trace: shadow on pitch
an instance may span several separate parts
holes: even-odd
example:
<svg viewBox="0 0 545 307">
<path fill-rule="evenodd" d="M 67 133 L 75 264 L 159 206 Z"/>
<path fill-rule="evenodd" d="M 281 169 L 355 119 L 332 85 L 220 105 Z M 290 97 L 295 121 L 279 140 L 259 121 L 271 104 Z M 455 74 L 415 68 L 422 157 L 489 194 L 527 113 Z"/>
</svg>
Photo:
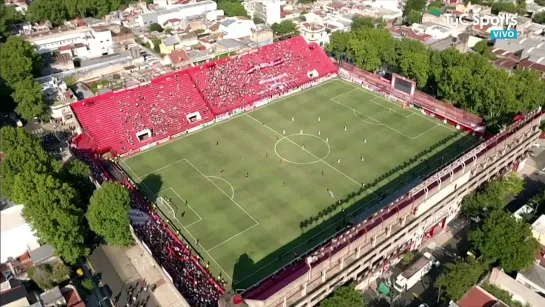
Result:
<svg viewBox="0 0 545 307">
<path fill-rule="evenodd" d="M 407 192 L 442 167 L 458 157 L 470 147 L 474 146 L 475 142 L 468 141 L 473 137 L 467 136 L 461 138 L 434 155 L 431 149 L 424 154 L 420 153 L 416 155 L 413 162 L 394 167 L 388 176 L 383 176 L 376 184 L 374 193 L 370 194 L 360 188 L 344 198 L 335 201 L 334 208 L 322 213 L 320 218 L 312 217 L 300 222 L 297 226 L 301 228 L 301 235 L 257 262 L 252 259 L 245 253 L 240 256 L 234 268 L 232 288 L 240 291 L 250 289 L 258 282 L 270 275 L 274 278 L 281 278 L 283 272 L 301 264 L 306 256 L 311 252 L 321 247 L 327 239 L 347 229 L 350 225 L 351 220 L 357 218 L 362 220 L 370 216 L 382 207 L 386 206 L 394 200 Z M 432 146 L 435 150 L 444 143 Z M 312 218 L 312 223 L 308 222 Z"/>
<path fill-rule="evenodd" d="M 157 174 L 150 174 L 143 178 L 143 179 L 139 184 L 141 190 L 148 198 L 154 202 L 159 196 L 160 191 L 162 190 L 163 184 L 162 176 Z"/>
</svg>

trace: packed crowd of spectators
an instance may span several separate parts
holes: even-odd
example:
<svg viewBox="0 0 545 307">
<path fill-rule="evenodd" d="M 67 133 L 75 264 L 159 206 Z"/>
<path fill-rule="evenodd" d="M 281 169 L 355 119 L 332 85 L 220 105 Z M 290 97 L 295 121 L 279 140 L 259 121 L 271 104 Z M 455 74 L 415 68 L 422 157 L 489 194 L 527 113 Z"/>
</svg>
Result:
<svg viewBox="0 0 545 307">
<path fill-rule="evenodd" d="M 262 100 L 286 93 L 295 88 L 299 88 L 313 79 L 336 72 L 336 68 L 319 46 L 307 43 L 301 36 L 259 48 L 248 53 L 223 59 L 157 78 L 146 84 L 116 92 L 111 92 L 74 103 L 71 106 L 85 132 L 95 140 L 99 149 L 110 149 L 119 154 L 138 149 L 153 142 L 163 140 L 211 120 L 215 117 Z"/>
<path fill-rule="evenodd" d="M 149 202 L 129 181 L 125 185 L 130 193 L 131 203 L 132 207 L 139 210 L 150 214 L 152 218 L 149 222 L 143 225 L 134 223 L 133 227 L 137 235 L 148 247 L 151 251 L 155 259 L 169 274 L 174 284 L 191 306 L 205 307 L 217 305 L 221 289 L 218 284 L 191 253 L 188 247 L 182 243 L 168 228 L 166 224 L 150 210 Z"/>
<path fill-rule="evenodd" d="M 165 225 L 157 220 L 153 219 L 146 224 L 133 226 L 137 234 L 151 250 L 155 259 L 169 274 L 174 284 L 191 306 L 204 307 L 217 306 L 217 302 L 219 298 L 219 292 L 210 281 L 207 275 L 193 258 L 188 249 L 178 241 L 173 239 Z"/>
<path fill-rule="evenodd" d="M 213 112 L 217 114 L 229 111 L 253 102 L 286 92 L 309 81 L 309 73 L 315 70 L 322 76 L 337 70 L 320 48 L 307 44 L 301 36 L 263 47 L 243 55 L 220 60 L 191 69 L 190 73 L 205 99 L 211 107 Z"/>
<path fill-rule="evenodd" d="M 191 306 L 202 307 L 217 306 L 217 302 L 223 290 L 220 285 L 221 280 L 217 282 L 191 252 L 188 246 L 182 243 L 178 237 L 163 223 L 161 218 L 155 214 L 151 204 L 127 178 L 123 183 L 129 192 L 132 208 L 137 209 L 150 215 L 151 219 L 145 224 L 133 223 L 133 228 L 138 237 L 151 251 L 155 260 L 161 265 L 170 276 L 174 284 Z M 108 167 L 101 163 L 107 163 L 90 151 L 73 148 L 74 156 L 90 166 L 94 179 L 99 183 L 107 181 L 112 181 L 115 176 L 105 171 Z M 79 136 L 74 139 L 74 143 L 78 141 Z"/>
<path fill-rule="evenodd" d="M 42 140 L 43 148 L 48 152 L 56 154 L 61 153 L 67 149 L 69 144 L 69 141 L 72 135 L 72 131 L 68 130 L 63 130 L 61 131 L 51 132 L 42 135 Z"/>
</svg>

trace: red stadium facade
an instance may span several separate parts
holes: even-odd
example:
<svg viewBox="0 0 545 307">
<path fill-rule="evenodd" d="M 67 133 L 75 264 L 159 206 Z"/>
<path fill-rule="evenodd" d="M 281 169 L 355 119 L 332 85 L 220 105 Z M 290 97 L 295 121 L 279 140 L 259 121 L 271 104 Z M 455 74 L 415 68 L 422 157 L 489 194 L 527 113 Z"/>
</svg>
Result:
<svg viewBox="0 0 545 307">
<path fill-rule="evenodd" d="M 484 123 L 479 117 L 454 108 L 417 91 L 404 93 L 392 86 L 391 82 L 375 75 L 345 66 L 339 69 L 316 44 L 307 44 L 301 36 L 245 53 L 160 77 L 148 83 L 84 100 L 71 105 L 83 132 L 73 140 L 74 153 L 93 167 L 93 175 L 98 183 L 108 180 L 121 182 L 130 190 L 134 207 L 149 214 L 154 219 L 154 231 L 164 230 L 171 241 L 162 253 L 173 258 L 168 261 L 190 261 L 192 269 L 199 271 L 192 280 L 191 287 L 174 283 L 189 302 L 205 288 L 208 297 L 220 298 L 219 303 L 224 306 L 314 306 L 337 287 L 350 281 L 357 281 L 362 288 L 397 261 L 405 250 L 414 249 L 457 214 L 462 197 L 484 182 L 511 169 L 516 169 L 524 160 L 531 145 L 540 133 L 538 127 L 541 113 L 536 112 L 528 114 L 501 133 L 482 143 L 392 203 L 368 209 L 366 220 L 342 232 L 274 274 L 238 295 L 231 292 L 224 294 L 222 287 L 192 255 L 190 246 L 178 240 L 178 236 L 167 228 L 168 221 L 162 221 L 155 213 L 154 205 L 139 193 L 137 188 L 120 169 L 115 169 L 116 177 L 111 170 L 117 166 L 102 161 L 99 155 L 108 152 L 115 156 L 130 155 L 235 115 L 269 103 L 279 97 L 338 76 L 400 103 L 418 108 L 424 113 L 470 133 L 483 135 Z M 143 244 L 154 244 L 145 234 L 147 230 L 138 228 L 136 232 Z M 176 274 L 176 266 L 159 263 L 167 274 Z M 213 306 L 208 301 L 198 300 L 197 306 Z"/>
</svg>

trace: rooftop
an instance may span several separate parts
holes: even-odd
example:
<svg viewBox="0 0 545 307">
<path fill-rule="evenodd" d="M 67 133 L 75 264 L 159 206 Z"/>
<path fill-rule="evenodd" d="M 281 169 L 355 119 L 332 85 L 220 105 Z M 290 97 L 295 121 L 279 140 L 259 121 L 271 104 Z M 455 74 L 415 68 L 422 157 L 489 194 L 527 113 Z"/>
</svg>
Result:
<svg viewBox="0 0 545 307">
<path fill-rule="evenodd" d="M 527 269 L 522 270 L 518 273 L 539 287 L 544 288 L 545 288 L 545 268 L 544 268 L 537 264 L 534 264 L 534 265 Z"/>
<path fill-rule="evenodd" d="M 532 225 L 532 230 L 536 232 L 541 234 L 545 234 L 545 214 L 542 214 Z"/>
<path fill-rule="evenodd" d="M 492 295 L 480 287 L 479 286 L 475 286 L 465 294 L 458 302 L 458 307 L 489 307 L 493 306 L 498 300 Z"/>
<path fill-rule="evenodd" d="M 17 205 L 1 211 L 1 257 L 0 262 L 6 262 L 9 257 L 17 257 L 25 253 L 26 251 L 38 248 L 40 246 L 37 239 L 34 235 L 34 233 L 29 224 L 27 224 L 22 215 L 23 205 Z"/>
<path fill-rule="evenodd" d="M 58 286 L 55 287 L 39 295 L 44 304 L 48 305 L 64 299 L 64 298 Z"/>
</svg>

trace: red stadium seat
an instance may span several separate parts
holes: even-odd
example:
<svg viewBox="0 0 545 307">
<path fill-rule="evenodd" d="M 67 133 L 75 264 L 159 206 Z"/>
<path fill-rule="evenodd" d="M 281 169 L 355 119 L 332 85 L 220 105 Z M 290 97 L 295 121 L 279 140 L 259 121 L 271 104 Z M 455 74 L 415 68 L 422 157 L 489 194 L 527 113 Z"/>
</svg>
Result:
<svg viewBox="0 0 545 307">
<path fill-rule="evenodd" d="M 301 36 L 256 49 L 244 54 L 226 58 L 154 79 L 151 83 L 133 88 L 101 95 L 72 104 L 72 108 L 84 130 L 95 142 L 93 150 L 101 152 L 109 150 L 121 154 L 137 150 L 146 145 L 165 139 L 212 120 L 217 116 L 252 104 L 257 101 L 288 92 L 311 81 L 310 77 L 325 76 L 336 72 L 337 68 L 318 45 L 313 44 L 309 45 Z M 135 134 L 147 129 L 151 130 L 151 137 L 140 141 Z M 200 120 L 189 121 L 188 115 L 196 112 L 200 113 Z"/>
</svg>

